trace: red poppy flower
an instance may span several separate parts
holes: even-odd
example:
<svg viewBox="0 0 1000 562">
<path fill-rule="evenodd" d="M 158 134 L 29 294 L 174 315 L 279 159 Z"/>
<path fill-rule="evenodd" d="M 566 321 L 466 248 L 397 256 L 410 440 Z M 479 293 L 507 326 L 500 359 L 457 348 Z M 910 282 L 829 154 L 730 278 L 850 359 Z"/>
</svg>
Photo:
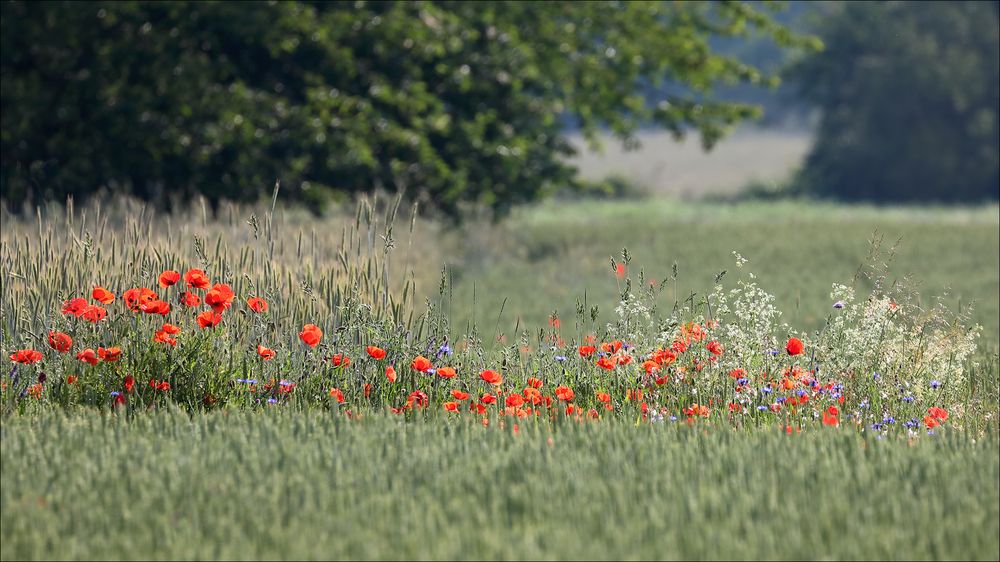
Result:
<svg viewBox="0 0 1000 562">
<path fill-rule="evenodd" d="M 609 357 L 602 357 L 597 360 L 596 365 L 606 370 L 613 370 L 617 364 L 616 360 Z"/>
<path fill-rule="evenodd" d="M 706 349 L 708 349 L 713 355 L 718 356 L 723 354 L 724 348 L 720 342 L 713 340 L 706 345 Z"/>
<path fill-rule="evenodd" d="M 503 380 L 502 375 L 494 371 L 490 370 L 485 370 L 480 375 L 481 379 L 490 384 L 497 385 L 502 384 Z"/>
<path fill-rule="evenodd" d="M 676 358 L 676 354 L 669 350 L 665 350 L 661 349 L 653 353 L 651 359 L 657 363 L 661 367 L 665 367 L 671 364 Z"/>
<path fill-rule="evenodd" d="M 482 404 L 471 402 L 469 405 L 469 411 L 475 411 L 479 414 L 485 414 L 487 410 L 485 406 Z"/>
<path fill-rule="evenodd" d="M 121 394 L 117 394 L 113 399 L 113 406 L 116 407 L 125 405 L 126 401 L 126 400 L 125 396 Z"/>
<path fill-rule="evenodd" d="M 221 313 L 230 308 L 232 302 L 235 296 L 231 288 L 228 284 L 215 284 L 206 294 L 204 298 L 205 304 L 211 306 L 216 313 Z"/>
<path fill-rule="evenodd" d="M 450 401 L 444 403 L 443 406 L 446 411 L 453 412 L 459 412 L 459 403 L 457 402 Z"/>
<path fill-rule="evenodd" d="M 436 370 L 437 374 L 443 378 L 449 379 L 453 378 L 458 375 L 454 368 L 450 367 L 441 367 Z"/>
<path fill-rule="evenodd" d="M 141 305 L 154 301 L 158 299 L 157 295 L 149 288 L 144 287 L 128 289 L 124 292 L 123 297 L 126 305 L 131 311 L 136 312 L 141 311 Z"/>
<path fill-rule="evenodd" d="M 822 419 L 822 424 L 829 426 L 835 426 L 839 425 L 839 419 L 837 416 L 829 414 L 828 412 L 824 411 Z"/>
<path fill-rule="evenodd" d="M 78 379 L 79 378 L 75 375 L 68 375 L 66 381 L 68 385 L 70 385 L 74 384 Z"/>
<path fill-rule="evenodd" d="M 24 364 L 33 364 L 42 360 L 43 356 L 41 352 L 31 349 L 23 349 L 16 351 L 9 356 L 11 361 Z"/>
<path fill-rule="evenodd" d="M 197 306 L 202 302 L 199 296 L 193 293 L 185 291 L 181 297 L 181 304 L 187 307 L 192 307 Z"/>
<path fill-rule="evenodd" d="M 610 403 L 611 399 L 611 398 L 610 394 L 602 392 L 597 392 L 596 394 L 596 398 L 599 402 L 606 403 Z"/>
<path fill-rule="evenodd" d="M 678 353 L 682 353 L 686 351 L 688 347 L 687 343 L 681 340 L 675 340 L 671 346 L 672 351 Z"/>
<path fill-rule="evenodd" d="M 169 391 L 171 387 L 169 381 L 163 381 L 158 384 L 156 388 L 161 391 Z"/>
<path fill-rule="evenodd" d="M 181 276 L 179 272 L 172 270 L 165 270 L 159 275 L 158 282 L 160 286 L 165 288 L 174 285 L 179 281 Z"/>
<path fill-rule="evenodd" d="M 124 380 L 124 387 L 127 393 L 131 393 L 134 387 L 135 383 L 135 378 L 131 375 L 127 375 Z"/>
<path fill-rule="evenodd" d="M 945 409 L 938 407 L 932 407 L 928 409 L 928 414 L 932 417 L 938 420 L 943 421 L 947 421 L 949 414 Z"/>
<path fill-rule="evenodd" d="M 77 359 L 88 363 L 92 365 L 96 365 L 99 360 L 96 352 L 92 348 L 88 348 L 77 353 L 76 357 Z"/>
<path fill-rule="evenodd" d="M 330 388 L 329 395 L 333 398 L 339 403 L 345 402 L 345 397 L 343 393 L 340 389 L 336 388 Z"/>
<path fill-rule="evenodd" d="M 85 320 L 92 323 L 96 323 L 104 319 L 107 315 L 107 310 L 102 307 L 95 305 L 88 305 L 80 317 Z"/>
<path fill-rule="evenodd" d="M 803 353 L 804 349 L 804 345 L 802 341 L 797 338 L 793 337 L 788 340 L 786 346 L 786 350 L 787 354 L 791 356 L 795 356 Z"/>
<path fill-rule="evenodd" d="M 260 313 L 266 312 L 268 309 L 268 304 L 263 298 L 257 297 L 252 297 L 247 300 L 247 305 L 253 312 Z"/>
<path fill-rule="evenodd" d="M 506 398 L 505 402 L 506 406 L 511 407 L 518 407 L 524 404 L 524 398 L 519 394 L 511 394 Z"/>
<path fill-rule="evenodd" d="M 199 269 L 190 269 L 183 275 L 188 288 L 205 289 L 209 287 L 211 283 L 203 270 Z"/>
<path fill-rule="evenodd" d="M 601 350 L 607 353 L 616 353 L 622 348 L 623 344 L 621 341 L 617 340 L 616 341 L 604 343 L 601 344 Z"/>
<path fill-rule="evenodd" d="M 366 347 L 366 353 L 372 358 L 376 360 L 380 360 L 385 358 L 386 354 L 386 350 L 376 346 L 370 345 Z"/>
<path fill-rule="evenodd" d="M 940 425 L 938 420 L 932 416 L 928 415 L 923 418 L 925 424 L 928 429 L 932 429 Z"/>
<path fill-rule="evenodd" d="M 431 369 L 432 367 L 430 360 L 425 357 L 421 356 L 416 356 L 411 363 L 411 368 L 419 372 L 424 373 Z"/>
<path fill-rule="evenodd" d="M 196 319 L 201 329 L 211 328 L 219 324 L 222 319 L 221 315 L 213 311 L 207 310 L 197 315 Z"/>
<path fill-rule="evenodd" d="M 111 292 L 104 288 L 99 286 L 95 286 L 92 293 L 92 297 L 96 300 L 104 304 L 109 304 L 113 303 L 115 299 L 115 295 Z"/>
<path fill-rule="evenodd" d="M 626 267 L 625 263 L 615 263 L 615 274 L 618 279 L 624 278 L 626 274 Z"/>
<path fill-rule="evenodd" d="M 651 375 L 655 372 L 660 370 L 660 365 L 656 362 L 650 359 L 643 362 L 642 365 L 643 368 L 647 374 L 647 375 Z"/>
<path fill-rule="evenodd" d="M 420 390 L 416 390 L 409 395 L 407 403 L 408 407 L 417 407 L 424 408 L 429 404 L 429 399 L 427 394 Z"/>
<path fill-rule="evenodd" d="M 174 325 L 166 323 L 162 325 L 161 330 L 168 334 L 175 335 L 181 332 L 180 328 Z"/>
<path fill-rule="evenodd" d="M 331 359 L 332 364 L 336 367 L 341 367 L 345 368 L 349 366 L 351 362 L 350 358 L 344 354 L 335 354 Z"/>
<path fill-rule="evenodd" d="M 319 327 L 313 324 L 306 324 L 299 334 L 301 341 L 313 349 L 318 345 L 322 338 L 323 333 Z"/>
<path fill-rule="evenodd" d="M 487 394 L 482 395 L 480 401 L 484 404 L 493 404 L 497 402 L 497 397 L 491 394 Z"/>
<path fill-rule="evenodd" d="M 393 366 L 389 365 L 386 369 L 385 373 L 387 378 L 391 383 L 395 383 L 397 379 L 397 375 L 396 371 Z"/>
<path fill-rule="evenodd" d="M 48 337 L 49 345 L 55 350 L 62 353 L 67 352 L 71 349 L 73 341 L 69 335 L 61 332 L 50 331 Z"/>
<path fill-rule="evenodd" d="M 456 389 L 451 390 L 451 394 L 454 398 L 458 400 L 463 401 L 469 398 L 469 393 Z"/>
<path fill-rule="evenodd" d="M 177 340 L 172 337 L 166 331 L 160 330 L 154 333 L 154 342 L 159 343 L 165 343 L 175 347 Z"/>
<path fill-rule="evenodd" d="M 555 390 L 556 396 L 559 400 L 568 402 L 574 400 L 575 394 L 573 390 L 566 386 L 557 386 Z"/>
<path fill-rule="evenodd" d="M 543 381 L 539 379 L 534 377 L 530 377 L 527 381 L 528 385 L 533 388 L 537 389 L 543 387 Z"/>
<path fill-rule="evenodd" d="M 266 360 L 270 360 L 274 358 L 276 354 L 273 350 L 266 347 L 260 344 L 257 345 L 256 352 L 262 359 Z"/>
<path fill-rule="evenodd" d="M 170 312 L 170 304 L 164 301 L 158 300 L 154 300 L 140 305 L 140 310 L 145 313 L 150 314 L 159 314 L 165 316 Z"/>
<path fill-rule="evenodd" d="M 110 348 L 99 347 L 97 352 L 101 359 L 106 362 L 114 362 L 119 360 L 121 356 L 122 350 L 118 347 L 108 347 Z"/>
<path fill-rule="evenodd" d="M 578 352 L 580 356 L 585 358 L 590 356 L 594 354 L 597 350 L 595 346 L 588 345 L 578 347 Z"/>
<path fill-rule="evenodd" d="M 62 314 L 67 315 L 81 316 L 85 311 L 88 306 L 90 306 L 86 299 L 82 298 L 74 298 L 64 302 L 62 310 Z"/>
</svg>

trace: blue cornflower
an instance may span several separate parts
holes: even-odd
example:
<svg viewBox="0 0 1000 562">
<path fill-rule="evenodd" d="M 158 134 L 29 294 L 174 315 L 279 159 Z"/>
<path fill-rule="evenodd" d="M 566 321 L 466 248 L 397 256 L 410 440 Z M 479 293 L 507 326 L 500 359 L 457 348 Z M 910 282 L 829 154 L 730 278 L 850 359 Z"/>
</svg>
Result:
<svg viewBox="0 0 1000 562">
<path fill-rule="evenodd" d="M 882 429 L 882 424 L 878 423 L 874 423 L 871 427 L 872 430 L 878 431 Z"/>
<path fill-rule="evenodd" d="M 775 356 L 779 354 L 779 350 L 775 349 L 772 349 L 767 351 L 764 353 L 771 355 L 771 356 Z"/>
<path fill-rule="evenodd" d="M 452 355 L 453 351 L 446 341 L 438 349 L 436 354 L 436 358 L 440 358 L 444 355 Z"/>
<path fill-rule="evenodd" d="M 427 369 L 426 373 L 430 375 L 432 375 L 436 374 L 437 370 L 434 368 L 429 368 L 431 369 Z"/>
<path fill-rule="evenodd" d="M 564 362 L 568 360 L 566 356 L 559 355 L 554 358 L 557 362 Z"/>
<path fill-rule="evenodd" d="M 120 396 L 121 393 L 117 391 L 112 391 L 110 394 L 111 397 L 116 397 Z"/>
<path fill-rule="evenodd" d="M 895 421 L 894 417 L 890 416 L 886 416 L 883 420 L 883 424 L 893 424 L 896 422 Z"/>
<path fill-rule="evenodd" d="M 768 409 L 767 406 L 761 405 L 757 407 L 758 412 L 759 411 L 765 411 Z"/>
<path fill-rule="evenodd" d="M 932 389 L 936 390 L 941 386 L 941 382 L 937 380 L 933 380 L 929 382 Z"/>
<path fill-rule="evenodd" d="M 773 391 L 770 385 L 769 385 L 762 387 L 761 392 L 764 394 L 769 394 L 773 392 Z"/>
<path fill-rule="evenodd" d="M 777 403 L 783 403 L 788 399 L 785 397 L 780 397 L 777 399 Z"/>
<path fill-rule="evenodd" d="M 279 401 L 277 399 L 272 397 L 273 398 L 269 398 L 267 401 L 268 404 L 275 404 Z"/>
<path fill-rule="evenodd" d="M 902 400 L 905 402 L 909 403 L 914 401 L 914 397 L 910 396 L 905 396 Z"/>
<path fill-rule="evenodd" d="M 837 301 L 833 304 L 833 308 L 837 309 L 841 309 L 844 308 L 845 305 L 843 301 Z"/>
<path fill-rule="evenodd" d="M 878 372 L 874 372 L 873 375 L 873 380 L 878 380 L 881 376 Z"/>
<path fill-rule="evenodd" d="M 746 386 L 749 382 L 749 380 L 745 378 L 741 378 L 737 379 L 737 384 L 741 386 Z"/>
<path fill-rule="evenodd" d="M 669 418 L 670 422 L 671 420 L 672 422 L 677 420 L 677 416 L 671 415 Z"/>
<path fill-rule="evenodd" d="M 867 409 L 869 407 L 869 403 L 867 399 L 865 399 L 859 404 L 859 408 L 863 409 Z"/>
<path fill-rule="evenodd" d="M 259 382 L 255 379 L 236 379 L 236 382 L 244 384 L 255 385 Z"/>
<path fill-rule="evenodd" d="M 905 427 L 913 429 L 919 426 L 919 421 L 915 418 L 913 418 L 909 421 L 905 422 Z"/>
<path fill-rule="evenodd" d="M 289 381 L 285 380 L 281 380 L 280 382 L 279 380 L 279 385 L 283 387 L 287 387 L 293 385 L 291 384 L 294 384 Z"/>
<path fill-rule="evenodd" d="M 795 393 L 800 397 L 807 395 L 807 393 L 804 389 L 800 389 Z"/>
</svg>

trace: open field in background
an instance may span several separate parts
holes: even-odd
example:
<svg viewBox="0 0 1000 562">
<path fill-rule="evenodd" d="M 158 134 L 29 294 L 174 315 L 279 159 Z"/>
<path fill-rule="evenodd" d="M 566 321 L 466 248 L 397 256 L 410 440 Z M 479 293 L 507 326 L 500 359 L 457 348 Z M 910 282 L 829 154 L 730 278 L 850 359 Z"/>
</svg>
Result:
<svg viewBox="0 0 1000 562">
<path fill-rule="evenodd" d="M 332 558 L 391 559 L 741 558 L 754 559 L 997 559 L 1000 544 L 995 529 L 1000 503 L 1000 449 L 995 432 L 977 441 L 957 432 L 914 443 L 866 439 L 853 432 L 811 431 L 789 437 L 779 432 L 737 433 L 676 425 L 635 428 L 624 424 L 560 425 L 546 429 L 522 423 L 520 433 L 468 424 L 400 423 L 398 419 L 374 418 L 351 422 L 322 414 L 217 413 L 193 417 L 163 412 L 131 420 L 94 414 L 7 420 L 3 423 L 2 558 L 299 559 Z"/>
<path fill-rule="evenodd" d="M 975 300 L 974 319 L 984 326 L 983 346 L 994 350 L 998 347 L 1000 295 L 1000 221 L 996 205 L 977 208 L 884 208 L 791 202 L 723 204 L 656 199 L 634 202 L 553 202 L 519 212 L 498 226 L 473 225 L 463 235 L 461 242 L 445 254 L 455 279 L 451 310 L 453 324 L 463 329 L 470 321 L 475 291 L 475 319 L 481 330 L 493 331 L 504 300 L 500 331 L 510 336 L 517 322 L 534 330 L 555 310 L 565 319 L 575 315 L 577 299 L 598 305 L 607 320 L 617 303 L 618 286 L 610 264 L 612 256 L 620 261 L 623 246 L 633 255 L 631 274 L 643 270 L 647 279 L 662 281 L 670 276 L 673 262 L 679 264 L 678 299 L 710 290 L 716 274 L 727 269 L 730 286 L 736 275 L 732 251 L 737 251 L 751 261 L 745 267 L 757 275 L 762 288 L 774 294 L 783 320 L 796 330 L 819 330 L 831 310 L 830 289 L 834 282 L 849 284 L 860 266 L 866 262 L 873 231 L 884 237 L 884 251 L 900 240 L 890 270 L 901 279 L 909 274 L 925 305 L 941 294 L 953 309 Z M 666 291 L 663 306 L 669 306 L 673 291 Z M 862 283 L 859 295 L 871 288 Z"/>
<path fill-rule="evenodd" d="M 636 135 L 642 147 L 635 151 L 624 151 L 620 142 L 607 135 L 602 136 L 603 152 L 590 151 L 581 135 L 570 136 L 571 143 L 581 152 L 570 161 L 579 168 L 582 178 L 598 181 L 613 175 L 624 177 L 651 195 L 691 199 L 709 195 L 731 195 L 737 193 L 746 185 L 753 182 L 771 183 L 786 180 L 793 169 L 799 166 L 811 146 L 812 134 L 804 130 L 773 130 L 744 127 L 722 141 L 710 152 L 704 152 L 698 135 L 690 135 L 679 143 L 666 131 L 643 131 Z"/>
</svg>

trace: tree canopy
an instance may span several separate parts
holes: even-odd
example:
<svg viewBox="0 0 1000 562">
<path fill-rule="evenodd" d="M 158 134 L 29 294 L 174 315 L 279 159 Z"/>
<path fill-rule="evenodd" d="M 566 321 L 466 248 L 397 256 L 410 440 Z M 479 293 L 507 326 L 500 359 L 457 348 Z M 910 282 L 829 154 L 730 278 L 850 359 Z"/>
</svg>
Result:
<svg viewBox="0 0 1000 562">
<path fill-rule="evenodd" d="M 1000 107 L 1000 46 L 997 2 L 852 2 L 829 4 L 816 28 L 828 49 L 805 58 L 791 73 L 804 97 L 821 110 L 822 115 L 815 144 L 797 181 L 801 189 L 821 196 L 885 202 L 910 201 L 971 202 L 997 198 L 1000 191 L 998 132 L 998 111 Z"/>
<path fill-rule="evenodd" d="M 735 123 L 759 115 L 756 106 L 713 99 L 712 89 L 719 84 L 773 84 L 775 79 L 732 57 L 719 55 L 709 47 L 710 38 L 764 35 L 787 47 L 808 42 L 774 22 L 767 10 L 742 2 L 34 2 L 13 1 L 2 3 L 0 110 L 2 114 L 2 198 L 12 205 L 93 195 L 101 190 L 131 194 L 169 206 L 201 193 L 211 200 L 257 200 L 280 178 L 284 195 L 319 207 L 330 198 L 378 189 L 425 195 L 434 206 L 453 213 L 463 201 L 483 204 L 499 211 L 575 183 L 574 171 L 563 158 L 573 151 L 563 134 L 566 116 L 576 119 L 589 139 L 606 127 L 628 144 L 639 125 L 653 123 L 681 136 L 695 129 L 709 148 Z M 651 99 L 641 93 L 645 86 L 668 80 L 682 86 Z"/>
</svg>

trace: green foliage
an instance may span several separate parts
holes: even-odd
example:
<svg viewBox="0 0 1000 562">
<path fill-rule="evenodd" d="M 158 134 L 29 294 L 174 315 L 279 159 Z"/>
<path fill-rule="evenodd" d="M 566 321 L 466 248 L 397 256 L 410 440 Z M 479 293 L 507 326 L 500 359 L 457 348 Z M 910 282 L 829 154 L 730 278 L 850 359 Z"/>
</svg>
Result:
<svg viewBox="0 0 1000 562">
<path fill-rule="evenodd" d="M 218 200 L 255 200 L 269 194 L 276 177 L 286 186 L 282 194 L 319 209 L 333 197 L 381 189 L 425 197 L 449 213 L 467 201 L 502 211 L 574 182 L 573 169 L 562 158 L 573 151 L 561 133 L 567 115 L 577 120 L 591 140 L 605 126 L 629 144 L 638 124 L 654 122 L 680 136 L 695 128 L 710 147 L 735 123 L 759 114 L 755 106 L 713 100 L 712 86 L 731 83 L 773 84 L 774 79 L 732 57 L 717 55 L 709 46 L 710 38 L 762 35 L 786 46 L 805 42 L 759 10 L 745 3 L 583 2 L 520 3 L 480 2 L 168 2 L 4 2 L 2 6 L 2 197 L 12 205 L 95 195 L 103 188 L 170 205 L 202 193 L 217 207 Z M 685 87 L 648 100 L 638 92 L 665 79 Z"/>
<path fill-rule="evenodd" d="M 803 96 L 823 110 L 817 141 L 798 180 L 801 188 L 822 196 L 879 201 L 964 201 L 997 200 L 1000 183 L 1000 147 L 998 143 L 998 108 L 1000 104 L 1000 61 L 998 57 L 998 4 L 994 2 L 849 2 L 830 5 L 818 28 L 828 49 L 805 59 L 794 72 Z"/>
</svg>

